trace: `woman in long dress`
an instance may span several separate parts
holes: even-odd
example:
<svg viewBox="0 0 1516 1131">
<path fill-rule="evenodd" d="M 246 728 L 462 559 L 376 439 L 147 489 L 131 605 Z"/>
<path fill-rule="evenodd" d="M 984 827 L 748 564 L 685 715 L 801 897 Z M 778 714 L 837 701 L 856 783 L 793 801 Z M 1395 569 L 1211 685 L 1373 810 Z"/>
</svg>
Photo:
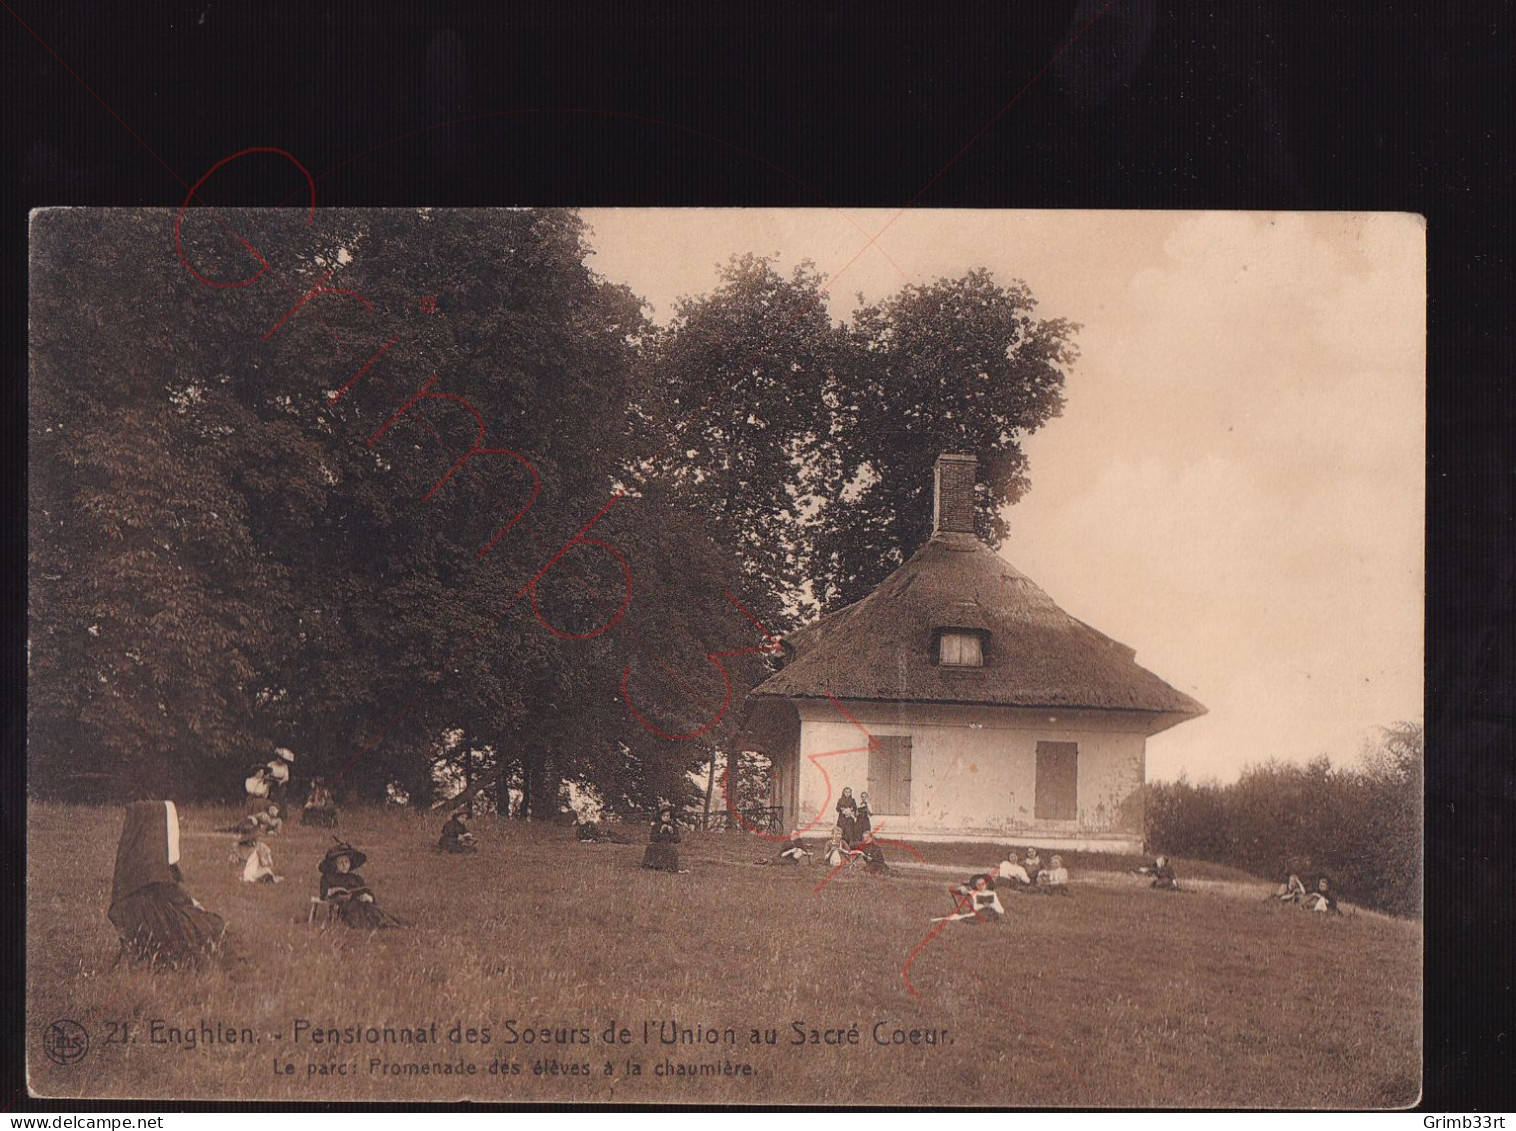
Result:
<svg viewBox="0 0 1516 1131">
<path fill-rule="evenodd" d="M 179 861 L 179 829 L 176 807 L 169 801 L 150 801 L 128 804 L 116 858 L 108 916 L 120 935 L 123 953 L 156 965 L 174 966 L 195 961 L 216 951 L 225 932 L 225 920 L 204 908 L 182 888 Z"/>
<path fill-rule="evenodd" d="M 347 926 L 357 929 L 375 929 L 405 926 L 405 921 L 382 910 L 377 903 L 372 891 L 356 869 L 367 861 L 366 854 L 339 840 L 326 854 L 319 866 L 321 876 L 320 889 L 321 899 L 336 903 L 339 916 Z"/>
<path fill-rule="evenodd" d="M 660 810 L 659 817 L 651 823 L 649 842 L 642 863 L 643 868 L 674 873 L 679 872 L 679 858 L 676 846 L 682 841 L 671 808 L 665 807 Z"/>
<path fill-rule="evenodd" d="M 269 782 L 269 799 L 282 806 L 286 804 L 292 766 L 295 758 L 294 753 L 286 748 L 277 748 L 274 753 L 274 758 L 267 763 L 265 768 Z"/>
<path fill-rule="evenodd" d="M 871 812 L 868 792 L 862 792 L 859 796 L 855 820 L 855 834 L 860 844 L 868 840 L 872 831 Z"/>
<path fill-rule="evenodd" d="M 857 843 L 857 826 L 858 808 L 850 787 L 845 787 L 836 805 L 837 817 L 837 826 L 840 830 L 843 841 L 849 848 Z"/>
</svg>

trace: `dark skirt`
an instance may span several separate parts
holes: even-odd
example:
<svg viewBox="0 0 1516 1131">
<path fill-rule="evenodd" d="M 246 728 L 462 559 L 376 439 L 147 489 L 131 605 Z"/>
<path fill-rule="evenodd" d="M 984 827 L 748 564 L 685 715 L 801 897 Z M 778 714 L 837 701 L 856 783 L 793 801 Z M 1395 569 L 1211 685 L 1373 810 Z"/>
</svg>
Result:
<svg viewBox="0 0 1516 1131">
<path fill-rule="evenodd" d="M 444 852 L 454 854 L 477 853 L 477 844 L 464 842 L 456 838 L 444 837 L 439 840 L 438 847 Z"/>
<path fill-rule="evenodd" d="M 214 952 L 219 945 L 225 930 L 225 920 L 201 907 L 176 884 L 150 884 L 110 906 L 108 916 L 117 929 L 126 952 L 135 959 L 163 965 L 174 966 L 195 961 Z"/>
<path fill-rule="evenodd" d="M 856 818 L 843 815 L 839 815 L 838 823 L 844 843 L 851 847 L 857 843 L 859 838 Z"/>
<path fill-rule="evenodd" d="M 344 924 L 351 928 L 372 930 L 408 926 L 405 921 L 384 911 L 374 902 L 352 899 L 338 902 L 338 913 Z"/>
<path fill-rule="evenodd" d="M 663 843 L 650 843 L 647 847 L 641 867 L 675 873 L 679 872 L 679 861 L 678 850 L 673 844 Z"/>
<path fill-rule="evenodd" d="M 338 811 L 334 808 L 326 808 L 312 807 L 302 809 L 301 824 L 317 827 L 330 828 L 336 827 L 338 819 Z"/>
</svg>

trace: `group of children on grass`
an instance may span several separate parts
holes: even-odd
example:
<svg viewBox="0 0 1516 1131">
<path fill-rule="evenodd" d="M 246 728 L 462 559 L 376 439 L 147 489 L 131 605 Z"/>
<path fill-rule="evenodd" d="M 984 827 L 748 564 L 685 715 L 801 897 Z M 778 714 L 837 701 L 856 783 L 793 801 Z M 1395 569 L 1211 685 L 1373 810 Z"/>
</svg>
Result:
<svg viewBox="0 0 1516 1131">
<path fill-rule="evenodd" d="M 226 923 L 182 891 L 178 860 L 179 826 L 173 802 L 158 801 L 129 804 L 116 860 L 109 917 L 121 937 L 121 954 L 163 965 L 177 965 L 210 952 L 219 945 Z M 993 921 L 1006 915 L 999 892 L 1068 895 L 1069 874 L 1060 856 L 1052 856 L 1046 867 L 1034 846 L 1021 855 L 1009 847 L 996 869 L 976 874 L 949 889 L 954 911 L 933 921 Z M 244 883 L 281 883 L 267 840 L 282 829 L 281 803 L 287 792 L 293 754 L 284 749 L 247 780 L 248 810 L 242 821 L 228 829 L 239 837 L 230 855 Z M 407 925 L 378 906 L 373 890 L 357 871 L 369 858 L 354 846 L 336 837 L 318 864 L 320 900 L 348 927 L 370 930 Z M 856 863 L 874 872 L 888 872 L 880 845 L 874 840 L 867 793 L 854 800 L 851 789 L 845 789 L 837 806 L 838 818 L 820 858 L 832 868 Z M 651 823 L 642 867 L 679 874 L 680 827 L 672 807 L 664 805 Z M 1324 876 L 1310 892 L 1293 871 L 1271 898 L 1318 913 L 1343 914 Z M 436 845 L 447 854 L 476 853 L 478 844 L 463 810 L 450 813 Z M 302 823 L 333 828 L 338 817 L 329 786 L 316 778 L 302 813 Z M 1135 872 L 1150 877 L 1152 889 L 1180 891 L 1172 863 L 1163 855 Z M 796 833 L 772 862 L 792 866 L 807 863 L 813 856 Z M 616 839 L 599 835 L 585 837 L 580 827 L 580 840 Z"/>
<path fill-rule="evenodd" d="M 1045 867 L 1037 849 L 1030 846 L 1019 860 L 1016 848 L 1006 848 L 1003 859 L 995 869 L 970 876 L 967 880 L 948 889 L 954 907 L 951 914 L 934 918 L 933 922 L 962 922 L 977 923 L 1000 921 L 1006 913 L 998 892 L 1007 891 L 1067 896 L 1069 889 L 1069 874 L 1060 856 L 1054 854 Z"/>
<path fill-rule="evenodd" d="M 1308 892 L 1298 873 L 1291 871 L 1272 898 L 1281 903 L 1296 906 L 1309 912 L 1341 916 L 1343 912 L 1331 890 L 1327 876 L 1319 877 L 1315 890 Z"/>
</svg>

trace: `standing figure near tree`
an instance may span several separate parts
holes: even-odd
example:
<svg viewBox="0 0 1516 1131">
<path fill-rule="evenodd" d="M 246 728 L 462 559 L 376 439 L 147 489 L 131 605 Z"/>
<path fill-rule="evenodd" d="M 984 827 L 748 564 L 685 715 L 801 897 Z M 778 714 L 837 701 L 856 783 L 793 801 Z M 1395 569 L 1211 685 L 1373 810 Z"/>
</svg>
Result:
<svg viewBox="0 0 1516 1131">
<path fill-rule="evenodd" d="M 274 752 L 274 757 L 265 765 L 269 782 L 269 799 L 283 807 L 286 803 L 287 793 L 295 754 L 286 748 L 277 748 Z"/>
<path fill-rule="evenodd" d="M 194 961 L 216 950 L 225 931 L 225 921 L 200 904 L 181 888 L 178 817 L 173 802 L 153 801 L 128 804 L 116 858 L 112 884 L 112 901 L 107 915 L 120 935 L 122 952 L 155 965 L 175 966 Z"/>
<path fill-rule="evenodd" d="M 650 839 L 642 863 L 643 868 L 674 873 L 679 872 L 679 858 L 676 846 L 682 841 L 671 808 L 666 806 L 660 810 L 659 817 L 650 824 Z"/>
</svg>

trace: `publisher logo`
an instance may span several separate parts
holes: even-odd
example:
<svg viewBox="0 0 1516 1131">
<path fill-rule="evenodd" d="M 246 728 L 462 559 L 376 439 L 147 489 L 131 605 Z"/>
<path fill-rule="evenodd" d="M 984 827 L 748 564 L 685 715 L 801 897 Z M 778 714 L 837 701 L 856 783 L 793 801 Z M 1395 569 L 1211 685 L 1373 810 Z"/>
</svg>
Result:
<svg viewBox="0 0 1516 1131">
<path fill-rule="evenodd" d="M 62 1066 L 70 1066 L 84 1059 L 89 1052 L 89 1038 L 85 1027 L 70 1019 L 60 1019 L 52 1022 L 46 1029 L 43 1036 L 43 1050 L 46 1056 L 55 1063 Z"/>
</svg>

